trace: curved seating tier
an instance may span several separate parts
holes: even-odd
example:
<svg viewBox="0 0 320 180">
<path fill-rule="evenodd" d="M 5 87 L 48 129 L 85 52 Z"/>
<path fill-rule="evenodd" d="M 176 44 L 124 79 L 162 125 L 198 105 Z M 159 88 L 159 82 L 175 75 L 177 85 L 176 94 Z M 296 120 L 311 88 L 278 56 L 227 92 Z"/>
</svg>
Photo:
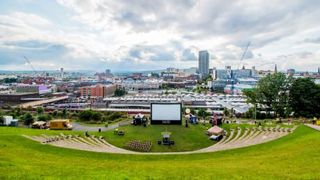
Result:
<svg viewBox="0 0 320 180">
<path fill-rule="evenodd" d="M 131 154 L 188 154 L 197 153 L 212 152 L 231 149 L 245 147 L 249 146 L 263 143 L 277 139 L 286 135 L 293 131 L 295 127 L 291 129 L 289 128 L 283 128 L 277 127 L 275 128 L 248 128 L 244 129 L 238 128 L 235 130 L 231 128 L 229 135 L 223 137 L 220 141 L 213 145 L 209 147 L 198 150 L 193 151 L 181 152 L 150 153 L 138 152 L 127 150 L 114 146 L 108 143 L 102 136 L 98 137 L 94 136 L 82 137 L 78 135 L 66 135 L 62 134 L 53 136 L 44 135 L 38 136 L 24 136 L 28 138 L 42 143 L 60 147 L 89 151 L 102 152 L 112 153 Z"/>
</svg>

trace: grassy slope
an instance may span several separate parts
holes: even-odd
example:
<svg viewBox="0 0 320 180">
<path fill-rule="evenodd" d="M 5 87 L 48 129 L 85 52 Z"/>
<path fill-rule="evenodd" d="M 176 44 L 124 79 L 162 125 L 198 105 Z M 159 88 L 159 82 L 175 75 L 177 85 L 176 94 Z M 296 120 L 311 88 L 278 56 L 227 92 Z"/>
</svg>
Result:
<svg viewBox="0 0 320 180">
<path fill-rule="evenodd" d="M 275 141 L 260 145 L 239 149 L 205 154 L 183 155 L 163 155 L 159 156 L 147 155 L 121 155 L 89 152 L 65 149 L 40 144 L 24 138 L 19 134 L 36 134 L 43 133 L 40 131 L 0 127 L 0 179 L 7 178 L 21 178 L 19 179 L 48 177 L 55 178 L 65 178 L 67 177 L 76 179 L 101 178 L 134 179 L 160 178 L 173 179 L 189 179 L 193 178 L 204 179 L 222 179 L 239 178 L 246 179 L 251 178 L 258 179 L 281 179 L 294 178 L 315 179 L 320 177 L 320 173 L 319 169 L 320 165 L 320 133 L 305 126 L 300 126 L 295 132 L 285 137 Z"/>
<path fill-rule="evenodd" d="M 113 131 L 111 131 L 100 133 L 94 133 L 97 135 L 102 135 L 106 137 L 107 141 L 119 147 L 124 148 L 126 143 L 132 140 L 151 141 L 153 144 L 151 151 L 155 152 L 178 151 L 186 151 L 200 149 L 214 144 L 214 141 L 208 140 L 208 136 L 205 133 L 206 127 L 199 125 L 189 125 L 189 128 L 185 128 L 184 126 L 178 125 L 152 125 L 147 127 L 139 126 L 134 126 L 130 125 L 128 126 L 122 127 L 119 129 L 124 129 L 126 133 L 125 136 L 120 136 L 114 135 Z M 161 132 L 166 131 L 172 132 L 171 139 L 175 141 L 175 145 L 170 147 L 157 144 L 157 140 L 163 139 L 162 138 Z"/>
</svg>

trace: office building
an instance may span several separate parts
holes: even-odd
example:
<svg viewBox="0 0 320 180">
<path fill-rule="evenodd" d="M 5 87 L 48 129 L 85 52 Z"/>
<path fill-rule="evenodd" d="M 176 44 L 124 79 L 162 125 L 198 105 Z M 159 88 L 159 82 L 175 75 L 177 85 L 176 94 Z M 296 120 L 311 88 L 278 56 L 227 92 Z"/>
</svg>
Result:
<svg viewBox="0 0 320 180">
<path fill-rule="evenodd" d="M 111 70 L 110 69 L 106 69 L 105 72 L 105 76 L 107 76 L 108 77 L 112 75 L 111 72 Z"/>
<path fill-rule="evenodd" d="M 208 51 L 204 50 L 206 51 L 200 51 L 199 53 L 198 66 L 198 70 L 201 77 L 202 78 L 204 78 L 208 76 L 209 74 L 209 55 Z"/>
<path fill-rule="evenodd" d="M 289 76 L 293 76 L 295 73 L 295 69 L 289 69 L 288 68 L 287 73 Z"/>
<path fill-rule="evenodd" d="M 60 76 L 62 80 L 64 77 L 64 68 L 60 68 Z"/>
</svg>

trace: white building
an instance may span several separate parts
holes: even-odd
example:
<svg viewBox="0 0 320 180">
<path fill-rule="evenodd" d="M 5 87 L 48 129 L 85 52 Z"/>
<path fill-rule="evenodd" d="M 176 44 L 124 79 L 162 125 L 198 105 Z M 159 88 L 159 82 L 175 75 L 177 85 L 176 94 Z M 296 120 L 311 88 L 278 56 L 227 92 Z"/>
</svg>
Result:
<svg viewBox="0 0 320 180">
<path fill-rule="evenodd" d="M 19 121 L 17 119 L 13 119 L 13 117 L 11 116 L 3 116 L 4 121 L 4 125 L 7 125 L 8 126 L 12 124 L 12 123 L 16 123 Z"/>
</svg>

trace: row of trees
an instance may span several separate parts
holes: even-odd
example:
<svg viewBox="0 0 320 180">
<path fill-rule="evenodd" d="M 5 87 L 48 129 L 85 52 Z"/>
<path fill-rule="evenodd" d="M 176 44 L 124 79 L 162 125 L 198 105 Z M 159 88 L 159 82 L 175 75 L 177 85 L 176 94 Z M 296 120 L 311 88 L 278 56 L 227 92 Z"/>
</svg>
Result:
<svg viewBox="0 0 320 180">
<path fill-rule="evenodd" d="M 320 117 L 320 86 L 315 84 L 314 80 L 310 78 L 299 78 L 295 79 L 282 73 L 276 73 L 274 74 L 270 74 L 263 78 L 259 81 L 256 88 L 252 90 L 247 90 L 243 93 L 248 97 L 248 102 L 254 104 L 257 109 L 262 109 L 268 113 L 265 114 L 269 114 L 272 110 L 276 116 L 285 117 L 292 115 L 296 117 Z"/>
<path fill-rule="evenodd" d="M 35 121 L 49 121 L 53 119 L 62 118 L 67 118 L 76 120 L 77 119 L 82 121 L 101 122 L 111 122 L 117 120 L 121 118 L 125 118 L 127 114 L 120 112 L 100 112 L 91 110 L 87 110 L 79 112 L 69 112 L 65 109 L 61 111 L 56 110 L 56 111 L 49 112 L 45 112 L 43 108 L 42 107 L 38 107 L 35 112 L 29 111 L 25 111 L 18 108 L 10 109 L 12 110 L 5 112 L 1 112 L 0 110 L 0 124 L 3 124 L 3 115 L 7 115 L 14 116 L 12 117 L 18 119 L 26 125 L 30 125 L 31 124 Z"/>
<path fill-rule="evenodd" d="M 88 110 L 86 110 L 79 113 L 79 119 L 82 121 L 92 121 L 111 122 L 123 117 L 125 117 L 125 114 L 121 112 L 104 112 L 104 113 L 96 111 Z"/>
</svg>

